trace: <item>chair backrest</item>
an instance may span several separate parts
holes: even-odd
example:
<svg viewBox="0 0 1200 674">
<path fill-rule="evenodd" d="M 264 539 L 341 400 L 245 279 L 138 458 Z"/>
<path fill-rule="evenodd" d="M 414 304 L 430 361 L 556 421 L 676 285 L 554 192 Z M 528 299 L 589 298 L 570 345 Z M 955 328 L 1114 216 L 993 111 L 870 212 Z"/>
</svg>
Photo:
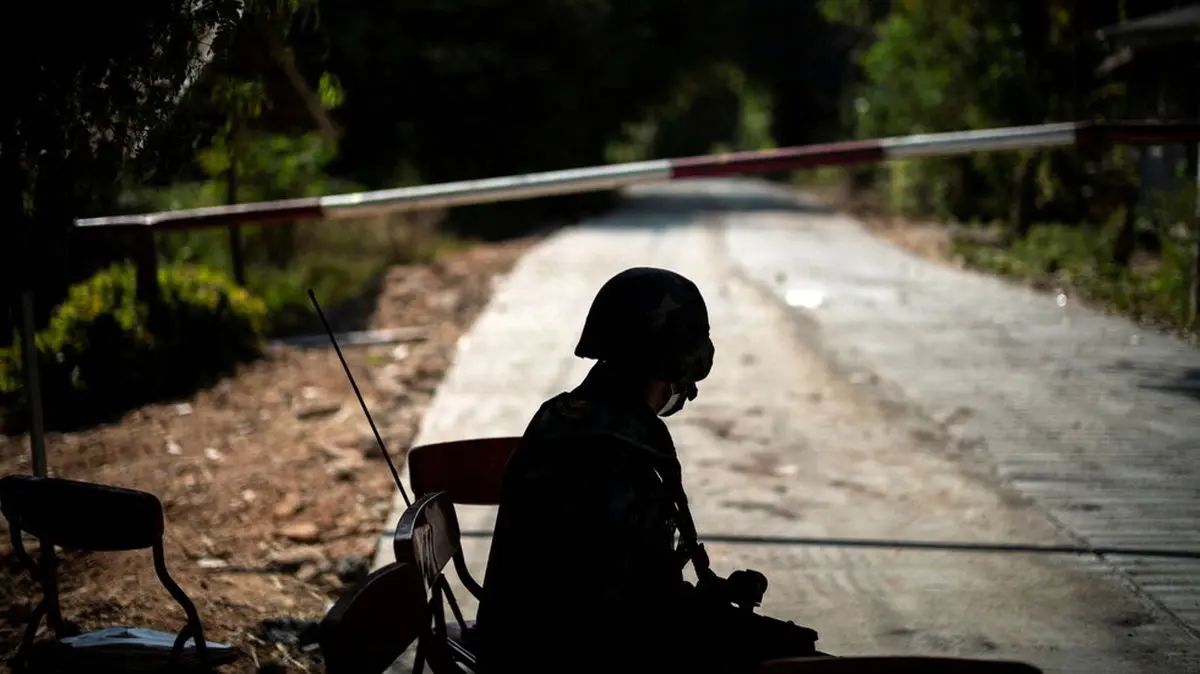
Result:
<svg viewBox="0 0 1200 674">
<path fill-rule="evenodd" d="M 465 634 L 469 627 L 449 586 L 445 571 L 447 564 L 452 560 L 457 564 L 462 560 L 460 531 L 453 504 L 445 492 L 434 492 L 420 497 L 405 511 L 397 524 L 393 542 L 395 556 L 398 562 L 410 564 L 418 569 L 426 587 L 431 591 L 426 620 L 432 621 L 433 627 L 420 650 L 435 672 L 462 672 L 475 669 L 475 655 L 463 644 L 450 638 L 444 608 L 449 606 L 461 634 Z"/>
<path fill-rule="evenodd" d="M 423 632 L 428 624 L 426 593 L 417 568 L 410 564 L 393 563 L 379 569 L 341 596 L 321 621 L 318 640 L 329 674 L 377 674 L 386 671 Z"/>
<path fill-rule="evenodd" d="M 13 528 L 31 534 L 44 543 L 52 543 L 64 548 L 98 552 L 146 549 L 160 545 L 164 534 L 164 519 L 162 505 L 158 498 L 146 492 L 106 485 L 55 478 L 12 475 L 0 479 L 0 510 Z"/>
<path fill-rule="evenodd" d="M 394 551 L 397 562 L 413 564 L 419 571 L 427 586 L 431 587 L 441 579 L 445 567 L 461 549 L 461 536 L 453 504 L 446 492 L 436 492 L 422 495 L 402 515 L 397 525 L 393 540 Z"/>
<path fill-rule="evenodd" d="M 866 656 L 860 657 L 796 659 L 778 660 L 765 663 L 756 670 L 756 674 L 1041 674 L 1041 670 L 1028 664 L 1012 661 L 982 660 L 959 658 L 908 656 Z"/>
<path fill-rule="evenodd" d="M 502 478 L 507 462 L 521 440 L 520 436 L 471 439 L 431 444 L 412 448 L 407 456 L 411 484 L 417 496 L 436 492 L 445 492 L 452 503 L 463 505 L 499 505 Z"/>
</svg>

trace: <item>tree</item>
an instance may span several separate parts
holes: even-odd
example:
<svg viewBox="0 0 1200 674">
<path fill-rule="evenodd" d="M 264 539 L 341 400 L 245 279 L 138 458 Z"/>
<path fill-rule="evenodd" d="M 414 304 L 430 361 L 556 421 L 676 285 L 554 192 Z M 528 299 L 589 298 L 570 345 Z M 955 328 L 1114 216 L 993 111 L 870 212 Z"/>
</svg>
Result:
<svg viewBox="0 0 1200 674">
<path fill-rule="evenodd" d="M 243 10 L 242 0 L 130 0 L 119 5 L 89 2 L 72 7 L 69 17 L 54 3 L 29 3 L 21 21 L 5 22 L 10 33 L 2 41 L 6 65 L 6 103 L 0 109 L 0 184 L 5 193 L 0 203 L 5 251 L 10 257 L 5 288 L 34 287 L 40 291 L 38 313 L 43 317 L 58 300 L 71 278 L 66 266 L 67 236 L 74 217 L 82 213 L 113 207 L 121 172 L 146 167 L 154 157 L 153 132 L 171 113 L 212 57 L 214 41 L 238 20 Z M 11 323 L 2 326 L 11 335 Z"/>
<path fill-rule="evenodd" d="M 1101 57 L 1092 38 L 1097 28 L 1119 19 L 1120 1 L 1053 0 L 1042 3 L 1015 3 L 998 0 L 964 3 L 947 0 L 914 0 L 838 2 L 826 0 L 821 7 L 827 19 L 847 23 L 860 37 L 854 123 L 858 135 L 868 137 L 1085 119 L 1113 113 L 1111 90 L 1103 90 L 1092 74 Z M 1080 159 L 1075 153 L 1049 151 L 1037 153 L 997 154 L 899 164 L 891 169 L 896 205 L 966 220 L 1008 218 L 1018 238 L 1034 216 L 1072 222 L 1084 216 L 1079 197 L 1082 175 Z"/>
</svg>

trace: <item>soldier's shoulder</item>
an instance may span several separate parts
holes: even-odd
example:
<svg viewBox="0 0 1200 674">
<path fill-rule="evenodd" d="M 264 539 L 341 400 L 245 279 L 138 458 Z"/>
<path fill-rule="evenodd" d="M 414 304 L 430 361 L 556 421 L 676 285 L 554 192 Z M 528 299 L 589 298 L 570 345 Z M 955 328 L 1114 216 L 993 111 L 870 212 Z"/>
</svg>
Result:
<svg viewBox="0 0 1200 674">
<path fill-rule="evenodd" d="M 658 454 L 659 436 L 651 429 L 647 429 L 645 420 L 620 407 L 564 393 L 550 399 L 542 405 L 527 428 L 522 445 L 532 454 L 569 455 L 575 459 L 605 463 L 643 462 L 645 453 Z"/>
</svg>

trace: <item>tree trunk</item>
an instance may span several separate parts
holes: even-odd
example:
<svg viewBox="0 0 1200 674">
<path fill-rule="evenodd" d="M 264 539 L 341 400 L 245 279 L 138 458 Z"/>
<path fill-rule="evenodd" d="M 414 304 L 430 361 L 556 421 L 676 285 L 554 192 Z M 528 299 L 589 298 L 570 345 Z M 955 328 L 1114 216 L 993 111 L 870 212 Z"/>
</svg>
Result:
<svg viewBox="0 0 1200 674">
<path fill-rule="evenodd" d="M 231 259 L 235 282 L 242 287 L 246 286 L 244 251 L 241 228 L 238 224 L 229 224 L 228 229 L 228 235 Z M 229 167 L 226 172 L 227 204 L 233 205 L 238 203 L 238 178 L 236 149 L 237 145 L 237 140 L 234 134 L 230 134 L 229 143 Z"/>
<path fill-rule="evenodd" d="M 327 140 L 336 140 L 340 135 L 338 129 L 329 116 L 317 96 L 308 85 L 303 76 L 296 67 L 294 59 L 274 27 L 265 22 L 259 24 L 260 31 L 267 44 L 272 58 L 281 69 L 295 92 L 302 101 L 315 126 Z"/>
<path fill-rule="evenodd" d="M 1007 238 L 1011 244 L 1024 238 L 1028 233 L 1032 225 L 1037 156 L 1030 154 L 1022 158 L 1014 173 L 1015 191 L 1011 206 Z"/>
<path fill-rule="evenodd" d="M 23 177 L 18 157 L 12 151 L 5 153 L 0 152 L 0 249 L 4 257 L 0 265 L 0 347 L 8 345 L 20 323 L 19 289 L 23 287 L 28 272 L 21 246 L 21 235 L 26 224 L 24 210 Z M 5 148 L 14 146 L 6 137 L 3 142 Z"/>
</svg>

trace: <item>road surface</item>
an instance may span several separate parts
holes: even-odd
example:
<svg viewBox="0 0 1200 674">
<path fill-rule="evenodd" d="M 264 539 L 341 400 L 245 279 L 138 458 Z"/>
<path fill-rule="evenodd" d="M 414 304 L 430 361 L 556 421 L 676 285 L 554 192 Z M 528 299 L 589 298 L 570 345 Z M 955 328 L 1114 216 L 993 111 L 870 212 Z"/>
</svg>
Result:
<svg viewBox="0 0 1200 674">
<path fill-rule="evenodd" d="M 556 234 L 530 252 L 500 285 L 491 304 L 467 336 L 423 423 L 417 444 L 475 436 L 519 434 L 542 400 L 579 382 L 590 363 L 570 356 L 591 297 L 609 275 L 636 264 L 670 267 L 694 279 L 709 300 L 717 362 L 698 399 L 669 422 L 679 447 L 698 528 L 704 533 L 786 537 L 818 536 L 1048 544 L 1111 543 L 1200 548 L 1196 442 L 1189 440 L 1200 404 L 1176 392 L 1144 388 L 1143 378 L 1200 366 L 1196 352 L 1165 338 L 969 273 L 936 267 L 877 242 L 846 218 L 805 207 L 781 189 L 750 181 L 697 181 L 637 189 L 621 210 Z M 760 544 L 711 544 L 710 553 L 717 569 L 758 568 L 772 581 L 763 610 L 818 629 L 821 649 L 842 654 L 937 654 L 1022 659 L 1052 672 L 1162 673 L 1200 671 L 1195 579 L 1200 563 L 1066 556 L 796 546 L 767 540 Z M 489 531 L 494 513 L 485 508 L 462 508 L 464 530 Z M 466 557 L 481 580 L 488 540 L 466 541 Z M 570 614 L 570 597 L 546 612 Z M 377 565 L 390 560 L 390 541 L 384 541 Z"/>
</svg>

